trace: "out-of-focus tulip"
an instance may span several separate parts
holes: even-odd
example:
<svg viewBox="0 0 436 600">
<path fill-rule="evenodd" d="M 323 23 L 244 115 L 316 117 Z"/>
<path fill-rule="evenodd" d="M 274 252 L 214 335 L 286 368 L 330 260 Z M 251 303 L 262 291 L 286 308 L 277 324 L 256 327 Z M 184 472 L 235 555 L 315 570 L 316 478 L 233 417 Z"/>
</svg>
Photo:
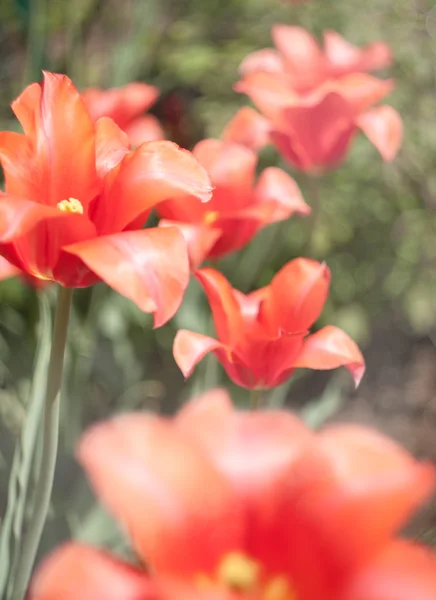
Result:
<svg viewBox="0 0 436 600">
<path fill-rule="evenodd" d="M 211 196 L 210 180 L 205 170 L 191 154 L 166 141 L 144 143 L 132 152 L 125 133 L 109 118 L 101 118 L 94 124 L 80 95 L 67 76 L 45 73 L 43 84 L 31 84 L 11 106 L 24 129 L 24 135 L 10 132 L 0 132 L 0 158 L 4 171 L 7 193 L 0 196 L 0 252 L 8 261 L 28 275 L 47 281 L 55 281 L 66 287 L 85 287 L 102 280 L 119 292 L 132 300 L 144 311 L 154 313 L 156 326 L 163 323 L 174 314 L 180 303 L 189 278 L 189 264 L 185 241 L 177 228 L 165 229 L 142 229 L 152 208 L 165 198 L 189 194 L 205 201 Z"/>
<path fill-rule="evenodd" d="M 265 169 L 255 182 L 255 172 L 257 161 L 256 153 L 243 145 L 230 141 L 207 139 L 197 144 L 192 153 L 208 172 L 214 186 L 212 200 L 203 206 L 194 196 L 189 196 L 174 198 L 161 203 L 157 209 L 162 219 L 161 226 L 177 225 L 185 236 L 189 248 L 192 269 L 198 266 L 207 258 L 217 258 L 241 248 L 249 242 L 259 230 L 268 225 L 288 218 L 295 213 L 306 215 L 310 213 L 310 208 L 304 201 L 297 185 L 293 179 L 282 170 L 274 167 Z"/>
<path fill-rule="evenodd" d="M 335 167 L 344 159 L 354 137 L 359 131 L 363 131 L 381 154 L 386 162 L 394 159 L 400 147 L 402 139 L 402 121 L 397 112 L 390 106 L 374 106 L 392 90 L 393 84 L 392 80 L 380 80 L 367 74 L 359 73 L 350 74 L 334 80 L 329 80 L 305 95 L 298 94 L 280 73 L 266 72 L 258 72 L 249 74 L 236 84 L 235 89 L 248 95 L 260 111 L 270 122 L 269 137 L 289 163 L 301 170 L 316 173 Z"/>
<path fill-rule="evenodd" d="M 295 26 L 276 25 L 272 29 L 272 36 L 276 49 L 264 49 L 248 55 L 241 64 L 240 71 L 243 76 L 258 72 L 271 72 L 279 74 L 286 79 L 287 84 L 298 93 L 307 93 L 330 79 L 336 79 L 348 74 L 370 72 L 389 66 L 392 62 L 392 55 L 388 45 L 383 42 L 376 42 L 360 48 L 351 44 L 336 32 L 330 30 L 324 31 L 324 48 L 320 47 L 317 41 L 308 31 L 301 27 Z"/>
<path fill-rule="evenodd" d="M 214 321 L 218 339 L 181 329 L 176 336 L 173 349 L 174 357 L 185 377 L 189 377 L 197 364 L 206 354 L 213 352 L 222 364 L 230 378 L 239 385 L 251 389 L 272 388 L 286 381 L 297 368 L 332 369 L 344 366 L 351 372 L 357 386 L 365 370 L 364 359 L 357 346 L 342 330 L 329 325 L 309 336 L 309 329 L 319 316 L 327 298 L 331 274 L 325 265 L 309 259 L 300 258 L 289 262 L 275 276 L 269 286 L 246 295 L 234 289 L 220 272 L 208 268 L 197 271 L 196 276 L 202 285 L 208 298 Z"/>
<path fill-rule="evenodd" d="M 138 413 L 120 417 L 93 427 L 84 437 L 77 454 L 97 494 L 125 530 L 142 562 L 150 567 L 149 574 L 107 554 L 76 543 L 69 544 L 49 557 L 36 575 L 29 600 L 237 600 L 429 600 L 436 597 L 436 560 L 433 551 L 395 537 L 415 509 L 427 499 L 433 487 L 434 471 L 430 465 L 417 462 L 407 452 L 377 433 L 359 426 L 331 426 L 315 434 L 294 416 L 284 411 L 235 412 L 224 390 L 212 390 L 200 399 L 188 403 L 173 420 Z"/>
<path fill-rule="evenodd" d="M 159 92 L 156 87 L 140 82 L 133 82 L 123 86 L 102 90 L 98 88 L 87 88 L 81 93 L 91 116 L 95 122 L 102 117 L 110 117 L 128 136 L 130 142 L 134 147 L 144 142 L 164 139 L 165 135 L 157 118 L 152 115 L 143 115 L 158 99 Z"/>
</svg>

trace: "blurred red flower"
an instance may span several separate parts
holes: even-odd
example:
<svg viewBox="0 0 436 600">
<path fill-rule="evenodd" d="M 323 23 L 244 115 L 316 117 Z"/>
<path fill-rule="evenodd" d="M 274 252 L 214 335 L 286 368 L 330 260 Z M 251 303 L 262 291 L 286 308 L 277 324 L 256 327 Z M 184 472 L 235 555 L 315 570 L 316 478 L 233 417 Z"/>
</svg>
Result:
<svg viewBox="0 0 436 600">
<path fill-rule="evenodd" d="M 270 122 L 269 138 L 290 164 L 304 171 L 315 173 L 337 166 L 345 157 L 353 138 L 361 129 L 387 162 L 393 160 L 398 152 L 402 139 L 402 121 L 398 113 L 390 106 L 373 106 L 392 90 L 393 82 L 389 80 L 381 80 L 363 73 L 355 73 L 327 81 L 304 95 L 296 92 L 281 73 L 259 71 L 249 74 L 236 84 L 235 89 L 248 95 L 257 107 Z"/>
<path fill-rule="evenodd" d="M 364 373 L 365 365 L 363 357 L 355 343 L 342 330 L 329 325 L 309 336 L 309 329 L 318 318 L 327 298 L 330 280 L 330 272 L 326 266 L 310 259 L 300 258 L 289 262 L 274 277 L 268 286 L 246 295 L 234 289 L 221 273 L 209 268 L 197 271 L 196 276 L 202 285 L 209 301 L 217 333 L 218 340 L 201 334 L 183 330 L 177 332 L 173 349 L 174 357 L 184 376 L 189 377 L 197 363 L 209 352 L 214 352 L 231 379 L 240 386 L 252 389 L 272 388 L 286 381 L 297 368 L 332 369 L 344 366 L 351 372 L 357 385 Z"/>
<path fill-rule="evenodd" d="M 148 141 L 161 140 L 165 138 L 164 132 L 157 118 L 152 115 L 143 115 L 154 103 L 160 94 L 156 87 L 140 82 L 133 82 L 126 85 L 103 90 L 96 88 L 86 88 L 81 94 L 92 118 L 95 122 L 102 117 L 109 117 L 128 135 L 130 143 L 135 146 Z"/>
<path fill-rule="evenodd" d="M 324 49 L 320 47 L 317 41 L 308 31 L 301 27 L 295 26 L 276 25 L 272 29 L 272 39 L 277 49 L 264 49 L 248 55 L 240 65 L 240 73 L 245 76 L 259 71 L 278 73 L 286 79 L 287 84 L 299 93 L 306 93 L 311 91 L 328 80 L 339 78 L 348 74 L 370 72 L 392 65 L 392 55 L 388 45 L 383 42 L 372 43 L 362 48 L 357 47 L 351 44 L 335 31 L 328 30 L 324 32 Z"/>
<path fill-rule="evenodd" d="M 106 553 L 75 543 L 64 546 L 45 561 L 34 580 L 29 600 L 189 600 L 422 600 L 436 597 L 436 556 L 428 549 L 394 537 L 415 509 L 427 499 L 433 487 L 434 471 L 430 465 L 416 462 L 407 452 L 377 433 L 359 426 L 331 426 L 318 433 L 311 432 L 297 418 L 284 411 L 236 412 L 224 390 L 212 390 L 204 397 L 186 405 L 173 420 L 138 413 L 123 416 L 93 427 L 84 437 L 77 454 L 99 498 L 123 526 L 142 562 L 150 567 L 150 574 Z"/>
<path fill-rule="evenodd" d="M 198 143 L 193 150 L 194 155 L 208 172 L 215 187 L 210 201 L 202 206 L 194 196 L 189 196 L 173 198 L 160 204 L 157 209 L 158 213 L 163 219 L 161 226 L 175 225 L 179 226 L 188 243 L 192 269 L 198 266 L 207 258 L 217 258 L 241 248 L 249 242 L 259 230 L 268 225 L 288 218 L 295 213 L 306 215 L 310 213 L 310 208 L 304 201 L 297 185 L 293 179 L 280 169 L 272 167 L 265 169 L 255 183 L 257 156 L 254 151 L 242 145 L 233 142 L 214 139 L 207 139 Z"/>
<path fill-rule="evenodd" d="M 23 127 L 25 135 L 9 132 L 0 132 L 0 158 L 4 171 L 7 194 L 0 196 L 0 253 L 12 264 L 33 277 L 55 281 L 67 287 L 85 287 L 102 280 L 119 292 L 132 300 L 144 311 L 154 313 L 156 326 L 160 325 L 173 315 L 180 303 L 189 278 L 189 265 L 185 241 L 177 229 L 141 229 L 153 207 L 162 200 L 180 194 L 190 194 L 204 200 L 210 198 L 211 186 L 206 172 L 190 153 L 167 141 L 145 143 L 132 152 L 125 133 L 109 118 L 101 118 L 94 124 L 80 95 L 66 76 L 46 73 L 43 84 L 31 84 L 11 106 Z"/>
</svg>

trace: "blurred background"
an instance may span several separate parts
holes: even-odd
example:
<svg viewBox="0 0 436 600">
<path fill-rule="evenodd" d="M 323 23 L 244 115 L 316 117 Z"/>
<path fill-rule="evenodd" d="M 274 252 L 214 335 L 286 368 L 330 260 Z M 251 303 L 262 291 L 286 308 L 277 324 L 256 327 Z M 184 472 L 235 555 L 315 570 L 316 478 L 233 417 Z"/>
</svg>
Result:
<svg viewBox="0 0 436 600">
<path fill-rule="evenodd" d="M 293 3 L 281 0 L 111 0 L 2 0 L 0 4 L 0 129 L 17 128 L 9 104 L 29 82 L 40 79 L 41 69 L 67 73 L 79 88 L 118 86 L 136 80 L 156 85 L 162 94 L 151 110 L 161 121 L 169 138 L 190 149 L 201 138 L 219 136 L 226 122 L 248 99 L 232 91 L 240 61 L 250 52 L 271 45 L 270 28 L 277 23 L 302 25 L 319 37 L 324 29 L 335 29 L 351 42 L 359 45 L 382 39 L 392 46 L 396 64 L 389 72 L 396 80 L 396 91 L 387 101 L 398 109 L 404 119 L 405 137 L 402 152 L 393 164 L 385 165 L 365 137 L 359 135 L 345 164 L 322 180 L 320 208 L 317 220 L 295 218 L 265 229 L 241 252 L 221 261 L 219 265 L 234 286 L 246 292 L 268 283 L 275 272 L 294 256 L 307 255 L 326 261 L 333 274 L 329 301 L 317 326 L 329 323 L 342 327 L 360 344 L 367 362 L 367 372 L 357 393 L 347 372 L 301 373 L 269 396 L 274 406 L 287 405 L 300 412 L 314 427 L 333 420 L 355 421 L 375 426 L 400 441 L 417 455 L 436 459 L 436 8 L 433 0 L 337 0 Z M 71 536 L 124 551 L 123 539 L 106 514 L 96 505 L 72 454 L 77 437 L 87 424 L 125 410 L 148 409 L 171 413 L 186 399 L 216 385 L 227 385 L 237 403 L 247 402 L 247 393 L 232 386 L 213 357 L 203 360 L 190 380 L 185 383 L 170 353 L 175 333 L 180 327 L 212 334 L 208 308 L 199 286 L 193 281 L 181 309 L 169 324 L 153 332 L 150 319 L 130 302 L 102 285 L 76 292 L 68 352 L 61 444 L 52 513 L 46 531 L 42 552 Z M 0 283 L 0 513 L 6 503 L 8 472 L 16 439 L 22 425 L 37 339 L 38 305 L 36 291 L 18 278 Z M 436 539 L 436 507 L 430 506 L 411 527 L 414 536 Z M 261 153 L 260 167 L 276 164 L 288 169 L 272 148 Z M 310 205 L 310 182 L 293 173 Z"/>
</svg>

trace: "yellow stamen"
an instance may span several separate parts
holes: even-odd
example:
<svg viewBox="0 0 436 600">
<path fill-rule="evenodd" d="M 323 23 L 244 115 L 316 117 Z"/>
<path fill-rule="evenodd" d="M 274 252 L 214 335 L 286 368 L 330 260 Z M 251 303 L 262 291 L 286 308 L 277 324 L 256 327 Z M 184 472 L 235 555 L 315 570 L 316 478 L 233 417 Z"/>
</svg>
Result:
<svg viewBox="0 0 436 600">
<path fill-rule="evenodd" d="M 279 576 L 270 580 L 266 586 L 265 586 L 263 598 L 265 600 L 297 600 L 296 594 L 290 585 L 286 578 Z"/>
<path fill-rule="evenodd" d="M 203 220 L 206 225 L 212 225 L 220 216 L 220 215 L 219 211 L 209 211 L 204 214 Z"/>
<path fill-rule="evenodd" d="M 83 214 L 84 210 L 82 205 L 80 201 L 74 198 L 70 198 L 67 200 L 63 200 L 57 204 L 57 208 L 61 211 L 73 214 Z"/>
<path fill-rule="evenodd" d="M 247 591 L 254 588 L 258 584 L 260 573 L 260 569 L 259 564 L 242 554 L 237 552 L 232 552 L 225 557 L 219 566 L 217 576 L 219 581 L 227 587 L 241 591 Z"/>
<path fill-rule="evenodd" d="M 281 575 L 269 576 L 261 564 L 243 553 L 235 551 L 226 555 L 219 564 L 215 574 L 199 573 L 195 578 L 195 585 L 199 591 L 209 593 L 219 590 L 225 589 L 243 597 L 247 595 L 264 600 L 298 600 L 297 594 L 290 580 L 286 577 Z"/>
</svg>

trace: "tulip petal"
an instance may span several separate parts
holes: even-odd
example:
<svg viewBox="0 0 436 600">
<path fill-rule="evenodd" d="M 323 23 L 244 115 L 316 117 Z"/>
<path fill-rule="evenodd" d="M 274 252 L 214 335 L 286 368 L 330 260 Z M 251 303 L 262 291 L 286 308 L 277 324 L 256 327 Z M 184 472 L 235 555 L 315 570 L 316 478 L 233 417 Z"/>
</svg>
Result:
<svg viewBox="0 0 436 600">
<path fill-rule="evenodd" d="M 330 68 L 335 76 L 339 76 L 345 73 L 354 71 L 361 72 L 378 70 L 388 66 L 392 63 L 392 53 L 388 45 L 382 42 L 376 42 L 368 45 L 361 49 L 351 44 L 335 31 L 329 30 L 324 31 L 324 45 L 325 53 Z"/>
<path fill-rule="evenodd" d="M 217 349 L 221 349 L 227 352 L 227 348 L 222 343 L 211 337 L 198 333 L 185 330 L 179 330 L 175 337 L 173 347 L 173 354 L 175 361 L 186 379 L 190 377 L 196 365 L 209 353 Z"/>
<path fill-rule="evenodd" d="M 12 132 L 0 132 L 0 159 L 4 174 L 5 182 L 5 188 L 8 194 L 24 198 L 37 200 L 39 193 L 39 180 L 35 175 L 35 170 L 33 166 L 33 147 L 30 139 L 23 135 Z"/>
<path fill-rule="evenodd" d="M 30 199 L 53 206 L 65 199 L 74 198 L 80 201 L 85 210 L 95 195 L 97 183 L 95 167 L 95 132 L 93 123 L 81 97 L 67 76 L 45 72 L 40 106 L 35 113 L 35 129 L 34 150 L 35 154 L 31 167 L 35 178 L 39 183 L 39 197 L 25 195 Z"/>
<path fill-rule="evenodd" d="M 308 31 L 301 27 L 293 26 L 276 25 L 272 29 L 272 36 L 275 46 L 284 59 L 286 72 L 290 79 L 290 83 L 297 89 L 303 90 L 313 87 L 321 82 L 325 73 L 325 60 L 321 50 L 316 40 Z"/>
<path fill-rule="evenodd" d="M 284 73 L 284 61 L 276 50 L 267 48 L 269 49 L 264 49 L 251 53 L 244 58 L 239 67 L 239 71 L 243 76 L 256 72 L 261 71 L 277 73 Z"/>
<path fill-rule="evenodd" d="M 227 124 L 221 136 L 224 141 L 229 141 L 243 145 L 253 150 L 259 150 L 269 144 L 269 131 L 271 126 L 268 120 L 252 108 L 247 106 L 241 108 Z"/>
<path fill-rule="evenodd" d="M 210 268 L 204 268 L 195 273 L 205 292 L 209 302 L 213 317 L 218 339 L 225 344 L 230 344 L 240 336 L 243 329 L 243 322 L 240 310 L 239 305 L 233 293 L 233 289 L 227 279 L 221 273 L 214 269 Z"/>
<path fill-rule="evenodd" d="M 115 290 L 133 301 L 142 311 L 154 313 L 154 326 L 159 327 L 172 317 L 180 305 L 189 280 L 189 262 L 184 238 L 177 228 L 154 228 L 100 237 L 67 247 L 65 251 L 79 257 L 88 268 Z"/>
<path fill-rule="evenodd" d="M 278 221 L 286 219 L 296 213 L 302 215 L 309 215 L 311 211 L 310 205 L 306 204 L 299 188 L 294 179 L 281 169 L 274 167 L 269 167 L 262 172 L 258 180 L 255 191 L 258 202 L 263 203 L 271 203 L 275 205 L 273 221 Z"/>
<path fill-rule="evenodd" d="M 93 427 L 86 433 L 79 446 L 78 456 L 98 496 L 126 530 L 137 552 L 153 569 L 166 575 L 190 575 L 210 572 L 226 552 L 238 546 L 240 531 L 240 521 L 237 517 L 240 508 L 229 485 L 207 456 L 187 434 L 163 419 L 141 413 L 133 413 Z"/>
<path fill-rule="evenodd" d="M 326 543 L 331 540 L 330 555 L 342 570 L 362 565 L 364 561 L 381 549 L 396 532 L 403 527 L 410 516 L 430 495 L 434 488 L 435 472 L 431 464 L 421 463 L 391 440 L 372 430 L 352 425 L 326 427 L 319 435 L 319 448 L 302 457 L 300 464 L 294 475 L 309 473 L 313 482 L 311 491 L 305 498 L 307 511 L 322 529 L 322 536 Z"/>
<path fill-rule="evenodd" d="M 335 80 L 328 81 L 322 89 L 323 93 L 327 90 L 339 94 L 348 104 L 352 109 L 356 117 L 365 110 L 367 110 L 391 92 L 394 88 L 394 84 L 393 80 L 382 80 L 365 73 L 353 73 Z"/>
<path fill-rule="evenodd" d="M 326 265 L 310 259 L 298 258 L 287 263 L 274 277 L 269 287 L 270 291 L 261 308 L 261 321 L 270 326 L 272 331 L 279 329 L 286 332 L 306 332 L 318 318 L 327 299 L 330 282 L 330 271 Z"/>
<path fill-rule="evenodd" d="M 130 150 L 128 136 L 116 124 L 113 120 L 107 117 L 103 117 L 96 122 L 96 166 L 98 175 L 102 178 L 115 167 L 119 164 L 124 157 Z"/>
<path fill-rule="evenodd" d="M 155 588 L 144 572 L 118 560 L 105 552 L 77 543 L 70 543 L 60 548 L 44 560 L 35 577 L 31 586 L 29 600 L 95 600 L 120 600 L 155 599 Z"/>
<path fill-rule="evenodd" d="M 65 223 L 72 224 L 76 230 L 83 229 L 82 234 L 78 236 L 79 240 L 92 235 L 95 231 L 92 225 L 84 215 L 67 213 L 62 212 L 57 208 L 41 204 L 7 194 L 0 194 L 0 242 L 5 243 L 10 242 L 27 234 L 39 224 L 48 220 L 56 220 L 58 224 Z M 72 243 L 70 238 L 67 243 Z M 63 240 L 58 240 L 58 244 Z"/>
<path fill-rule="evenodd" d="M 403 134 L 403 126 L 401 117 L 396 110 L 391 107 L 386 105 L 375 108 L 361 115 L 358 120 L 358 125 L 372 143 L 380 153 L 383 159 L 388 162 L 392 161 L 396 156 L 401 145 Z"/>
<path fill-rule="evenodd" d="M 208 172 L 213 182 L 214 186 L 239 187 L 251 188 L 254 180 L 257 161 L 257 156 L 255 152 L 239 144 L 213 139 L 205 139 L 198 143 L 193 150 L 194 155 Z"/>
<path fill-rule="evenodd" d="M 12 102 L 11 107 L 14 113 L 20 122 L 26 136 L 33 138 L 35 134 L 35 116 L 36 112 L 39 108 L 41 100 L 41 86 L 37 82 L 32 84 L 28 85 L 16 100 Z"/>
<path fill-rule="evenodd" d="M 197 269 L 208 257 L 212 248 L 220 237 L 221 233 L 219 229 L 215 229 L 199 224 L 182 223 L 175 221 L 161 219 L 159 222 L 159 227 L 177 227 L 182 234 L 187 245 L 191 270 Z"/>
<path fill-rule="evenodd" d="M 384 550 L 365 566 L 357 571 L 355 576 L 340 595 L 340 600 L 409 600 L 413 598 L 421 600 L 431 600 L 436 597 L 436 554 L 429 548 L 405 541 L 395 541 L 388 545 Z"/>
<path fill-rule="evenodd" d="M 115 233 L 126 228 L 129 224 L 148 211 L 160 202 L 168 198 L 181 196 L 189 194 L 196 197 L 202 201 L 207 201 L 211 197 L 212 187 L 207 172 L 193 156 L 190 152 L 180 149 L 176 144 L 166 141 L 146 142 L 124 157 L 119 166 L 119 170 L 110 187 L 95 207 L 93 219 L 101 234 Z"/>
<path fill-rule="evenodd" d="M 159 92 L 157 88 L 142 82 L 132 82 L 124 86 L 111 88 L 106 90 L 101 90 L 97 88 L 87 88 L 81 93 L 86 105 L 94 121 L 96 121 L 102 117 L 110 117 L 123 129 L 136 117 L 147 110 L 157 99 Z"/>
<path fill-rule="evenodd" d="M 156 141 L 165 139 L 165 134 L 159 121 L 154 115 L 144 115 L 146 116 L 139 117 L 133 120 L 127 125 L 124 128 L 132 146 L 137 146 L 145 142 Z"/>
<path fill-rule="evenodd" d="M 286 107 L 301 103 L 301 100 L 297 93 L 291 88 L 283 77 L 277 76 L 277 74 L 264 72 L 257 72 L 246 76 L 234 85 L 234 91 L 248 95 L 259 111 L 269 119 L 273 120 L 279 117 L 281 111 Z"/>
<path fill-rule="evenodd" d="M 23 272 L 19 269 L 13 265 L 2 256 L 0 256 L 0 282 L 16 276 Z"/>
<path fill-rule="evenodd" d="M 335 166 L 343 159 L 356 129 L 354 109 L 346 99 L 337 92 L 327 92 L 317 102 L 311 105 L 288 106 L 282 110 L 276 129 L 272 131 L 270 135 L 273 143 L 277 145 L 284 158 L 304 170 L 317 170 Z"/>
<path fill-rule="evenodd" d="M 326 326 L 306 339 L 301 353 L 294 363 L 294 367 L 324 370 L 334 369 L 343 366 L 349 370 L 354 379 L 356 387 L 359 385 L 365 371 L 365 361 L 359 349 L 354 341 L 342 330 L 333 326 Z"/>
</svg>

